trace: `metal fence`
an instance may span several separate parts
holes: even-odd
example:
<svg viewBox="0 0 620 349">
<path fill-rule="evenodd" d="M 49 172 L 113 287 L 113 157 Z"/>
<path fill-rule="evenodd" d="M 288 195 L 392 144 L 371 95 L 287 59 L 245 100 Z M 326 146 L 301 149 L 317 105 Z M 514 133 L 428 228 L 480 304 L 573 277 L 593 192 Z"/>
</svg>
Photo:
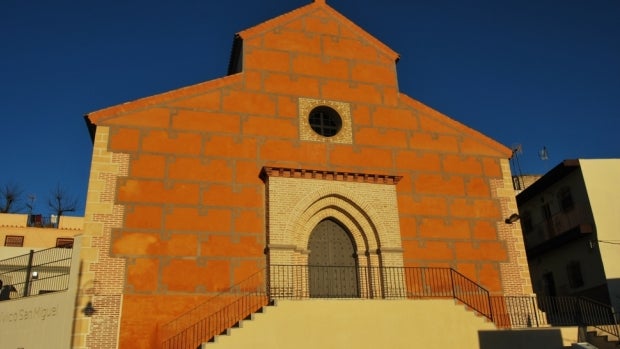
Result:
<svg viewBox="0 0 620 349">
<path fill-rule="evenodd" d="M 160 326 L 158 330 L 158 335 L 162 349 L 194 349 L 230 328 L 240 321 L 269 303 L 265 281 L 266 277 L 264 270 L 262 270 L 223 292 L 211 298 L 206 302 L 175 319 Z"/>
<path fill-rule="evenodd" d="M 452 298 L 456 299 L 488 318 L 492 316 L 488 291 L 451 268 L 394 268 L 364 267 L 339 267 L 292 265 L 274 265 L 269 268 L 268 275 L 265 270 L 258 272 L 242 282 L 221 293 L 181 316 L 159 327 L 159 339 L 163 349 L 193 349 L 215 337 L 267 304 L 273 299 L 344 298 L 387 299 Z"/>
<path fill-rule="evenodd" d="M 10 295 L 11 299 L 26 297 L 52 292 L 61 291 L 68 289 L 73 248 L 58 248 L 56 247 L 38 251 L 31 250 L 28 254 L 21 255 L 0 261 L 0 278 L 3 282 L 4 286 L 11 289 Z"/>
<path fill-rule="evenodd" d="M 618 337 L 620 333 L 616 316 L 613 307 L 584 297 L 556 296 L 547 296 L 534 295 L 530 296 L 492 296 L 491 299 L 494 321 L 499 328 L 512 328 L 558 326 L 593 326 L 600 330 Z"/>
<path fill-rule="evenodd" d="M 507 296 L 491 296 L 486 289 L 451 268 L 412 268 L 346 267 L 291 265 L 271 265 L 268 270 L 262 270 L 179 317 L 159 327 L 159 338 L 163 349 L 194 349 L 225 331 L 275 299 L 344 298 L 383 299 L 409 299 L 452 298 L 491 320 L 500 328 L 540 327 L 553 326 L 593 326 L 616 337 L 620 334 L 616 317 L 611 306 L 581 297 Z"/>
<path fill-rule="evenodd" d="M 297 299 L 312 298 L 349 298 L 382 299 L 450 298 L 456 299 L 487 318 L 492 319 L 491 305 L 488 291 L 462 274 L 450 268 L 353 267 L 315 266 L 297 265 L 273 265 L 270 267 L 269 294 L 271 298 Z"/>
</svg>

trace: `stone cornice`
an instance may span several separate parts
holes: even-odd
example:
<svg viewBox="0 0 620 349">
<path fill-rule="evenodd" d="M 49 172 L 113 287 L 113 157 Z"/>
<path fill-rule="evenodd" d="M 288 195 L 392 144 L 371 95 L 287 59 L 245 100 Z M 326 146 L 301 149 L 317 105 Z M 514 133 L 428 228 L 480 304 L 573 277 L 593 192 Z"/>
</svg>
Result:
<svg viewBox="0 0 620 349">
<path fill-rule="evenodd" d="M 310 179 L 329 180 L 361 183 L 384 184 L 397 184 L 403 176 L 363 173 L 357 172 L 337 171 L 308 169 L 290 168 L 282 167 L 264 166 L 261 170 L 260 177 L 264 182 L 270 177 L 278 177 L 291 178 Z"/>
</svg>

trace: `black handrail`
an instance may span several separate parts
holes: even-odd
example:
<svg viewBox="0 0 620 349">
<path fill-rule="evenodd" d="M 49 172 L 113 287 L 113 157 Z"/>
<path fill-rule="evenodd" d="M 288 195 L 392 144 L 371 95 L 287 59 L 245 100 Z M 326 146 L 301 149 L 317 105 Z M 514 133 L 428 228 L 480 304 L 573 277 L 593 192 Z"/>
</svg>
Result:
<svg viewBox="0 0 620 349">
<path fill-rule="evenodd" d="M 555 326 L 590 326 L 595 327 L 602 331 L 617 337 L 620 335 L 620 331 L 613 307 L 584 297 L 531 295 L 527 296 L 491 296 L 493 316 L 498 327 L 509 328 Z"/>
<path fill-rule="evenodd" d="M 473 310 L 491 319 L 488 291 L 463 275 L 449 268 L 422 268 L 327 266 L 287 265 L 271 265 L 268 276 L 261 271 L 175 319 L 159 327 L 159 337 L 163 349 L 192 349 L 200 344 L 208 341 L 275 299 L 344 298 L 384 299 L 455 298 Z M 314 278 L 314 287 L 310 285 L 310 278 Z"/>
<path fill-rule="evenodd" d="M 262 270 L 175 319 L 159 327 L 159 336 L 162 349 L 192 349 L 222 333 L 275 299 L 346 298 L 379 299 L 409 299 L 452 298 L 491 320 L 500 328 L 538 327 L 545 326 L 593 326 L 615 336 L 619 336 L 618 324 L 612 307 L 582 297 L 506 296 L 491 296 L 486 289 L 452 268 L 400 267 L 375 267 L 284 265 L 271 265 L 268 270 Z"/>
<path fill-rule="evenodd" d="M 492 306 L 489 291 L 484 288 L 472 280 L 468 278 L 454 269 L 450 269 L 452 280 L 453 278 L 453 286 L 454 298 L 469 306 L 469 307 L 493 321 Z"/>
<path fill-rule="evenodd" d="M 173 320 L 159 326 L 158 331 L 158 337 L 162 349 L 193 349 L 210 340 L 269 303 L 267 296 L 264 270 L 261 270 L 239 283 L 234 285 Z"/>
</svg>

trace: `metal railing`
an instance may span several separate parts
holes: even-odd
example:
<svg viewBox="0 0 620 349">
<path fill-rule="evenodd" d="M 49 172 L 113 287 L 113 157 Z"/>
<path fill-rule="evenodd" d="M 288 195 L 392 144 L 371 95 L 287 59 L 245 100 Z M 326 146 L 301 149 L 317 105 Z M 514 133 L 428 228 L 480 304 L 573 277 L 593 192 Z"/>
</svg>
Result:
<svg viewBox="0 0 620 349">
<path fill-rule="evenodd" d="M 546 241 L 564 233 L 581 224 L 588 224 L 593 226 L 593 218 L 589 215 L 589 211 L 586 207 L 580 206 L 575 206 L 574 208 L 566 212 L 560 211 L 546 218 L 542 217 L 537 217 L 538 221 L 531 223 L 530 231 L 525 232 L 525 239 L 526 247 L 531 248 L 536 246 Z"/>
<path fill-rule="evenodd" d="M 250 277 L 177 318 L 159 327 L 158 334 L 162 349 L 193 349 L 217 336 L 269 303 L 272 299 L 346 298 L 391 299 L 455 298 L 475 311 L 491 319 L 491 311 L 488 291 L 456 271 L 449 268 L 335 267 L 295 265 L 271 265 L 268 276 L 263 269 Z"/>
<path fill-rule="evenodd" d="M 69 248 L 50 248 L 45 250 L 35 251 L 31 250 L 28 254 L 17 256 L 0 261 L 0 280 L 2 280 L 5 287 L 11 287 L 11 299 L 26 297 L 51 292 L 62 291 L 68 289 L 73 249 Z"/>
<path fill-rule="evenodd" d="M 452 268 L 382 267 L 348 267 L 326 266 L 286 265 L 271 265 L 270 270 L 270 297 L 275 298 L 293 299 L 316 298 L 350 298 L 383 299 L 448 298 L 456 299 L 487 318 L 492 319 L 490 299 L 488 291 Z"/>
<path fill-rule="evenodd" d="M 44 216 L 40 214 L 28 214 L 27 226 L 30 227 L 53 228 L 58 228 L 59 216 L 56 215 Z"/>
<path fill-rule="evenodd" d="M 399 267 L 346 267 L 291 265 L 271 265 L 268 271 L 262 270 L 175 319 L 159 327 L 159 337 L 162 349 L 194 349 L 225 331 L 276 299 L 345 298 L 380 299 L 409 299 L 452 298 L 491 320 L 500 328 L 542 327 L 551 326 L 593 326 L 616 337 L 620 334 L 615 315 L 611 306 L 581 297 L 505 296 L 491 296 L 486 289 L 460 273 L 450 268 Z"/>
<path fill-rule="evenodd" d="M 494 321 L 499 328 L 507 328 L 538 327 L 557 326 L 591 326 L 618 337 L 620 332 L 616 316 L 613 307 L 584 297 L 530 295 L 532 296 L 492 296 L 491 299 Z"/>
<path fill-rule="evenodd" d="M 248 278 L 211 298 L 204 303 L 185 313 L 173 320 L 160 326 L 158 330 L 158 336 L 162 349 L 194 349 L 230 328 L 240 321 L 246 318 L 269 303 L 267 295 L 265 282 L 266 278 L 265 271 L 261 270 Z"/>
</svg>

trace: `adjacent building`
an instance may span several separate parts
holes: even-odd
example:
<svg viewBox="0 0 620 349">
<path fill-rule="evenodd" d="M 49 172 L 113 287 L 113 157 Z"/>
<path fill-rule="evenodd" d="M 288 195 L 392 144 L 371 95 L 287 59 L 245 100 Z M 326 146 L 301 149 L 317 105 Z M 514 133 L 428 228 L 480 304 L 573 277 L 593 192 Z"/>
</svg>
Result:
<svg viewBox="0 0 620 349">
<path fill-rule="evenodd" d="M 0 218 L 0 239 L 4 244 L 0 248 L 0 279 L 9 293 L 7 299 L 0 299 L 0 335 L 2 348 L 71 348 L 77 295 L 78 278 L 80 267 L 80 236 L 83 230 L 83 217 L 62 216 L 58 219 L 49 216 L 1 213 Z"/>
<path fill-rule="evenodd" d="M 45 216 L 38 214 L 0 213 L 0 240 L 3 244 L 4 248 L 0 248 L 0 260 L 20 254 L 25 253 L 32 249 L 37 250 L 53 247 L 72 246 L 75 236 L 82 234 L 84 221 L 83 217 L 65 216 L 58 217 L 50 216 Z"/>
<path fill-rule="evenodd" d="M 617 218 L 620 211 L 620 188 L 617 183 L 620 173 L 620 159 L 577 159 L 563 161 L 519 194 L 517 200 L 533 285 L 535 293 L 553 296 L 585 296 L 613 306 L 620 311 L 620 223 Z"/>
</svg>

